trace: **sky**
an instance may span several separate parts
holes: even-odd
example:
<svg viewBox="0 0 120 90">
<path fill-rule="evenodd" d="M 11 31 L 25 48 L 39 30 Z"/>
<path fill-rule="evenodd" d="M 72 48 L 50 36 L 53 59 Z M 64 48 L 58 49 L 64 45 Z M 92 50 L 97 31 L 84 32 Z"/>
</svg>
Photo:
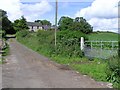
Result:
<svg viewBox="0 0 120 90">
<path fill-rule="evenodd" d="M 58 0 L 58 20 L 59 20 L 61 16 L 66 16 L 70 17 L 74 19 L 76 17 L 84 17 L 93 27 L 94 31 L 107 31 L 118 32 L 118 4 L 119 0 Z M 41 20 L 45 19 L 50 21 L 53 25 L 54 24 L 55 18 L 55 0 L 0 0 L 0 9 L 7 11 L 8 18 L 12 21 L 13 21 L 20 18 L 22 16 L 24 16 L 27 20 L 28 21 L 34 22 L 34 21 L 39 19 Z"/>
</svg>

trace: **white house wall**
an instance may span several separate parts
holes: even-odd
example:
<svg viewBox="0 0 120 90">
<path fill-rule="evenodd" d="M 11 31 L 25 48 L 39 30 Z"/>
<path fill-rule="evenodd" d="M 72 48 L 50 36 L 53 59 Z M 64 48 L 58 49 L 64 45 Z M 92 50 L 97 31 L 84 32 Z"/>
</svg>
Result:
<svg viewBox="0 0 120 90">
<path fill-rule="evenodd" d="M 35 32 L 39 30 L 39 29 L 42 30 L 42 27 L 38 26 L 40 27 L 36 26 L 29 26 L 29 31 L 35 31 Z"/>
<path fill-rule="evenodd" d="M 35 27 L 34 25 L 33 30 L 36 31 L 38 30 L 36 25 Z"/>
<path fill-rule="evenodd" d="M 29 31 L 32 31 L 32 26 L 27 26 L 29 27 Z"/>
</svg>

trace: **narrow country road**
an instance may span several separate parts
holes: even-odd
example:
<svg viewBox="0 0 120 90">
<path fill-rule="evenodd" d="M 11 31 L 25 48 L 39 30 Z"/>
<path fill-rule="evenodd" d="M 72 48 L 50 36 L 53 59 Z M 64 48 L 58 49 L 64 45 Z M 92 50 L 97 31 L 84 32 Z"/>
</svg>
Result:
<svg viewBox="0 0 120 90">
<path fill-rule="evenodd" d="M 72 70 L 63 70 L 59 68 L 62 67 L 62 66 L 51 61 L 47 58 L 43 56 L 42 56 L 35 52 L 29 49 L 23 45 L 22 45 L 15 40 L 13 38 L 12 42 L 11 39 L 9 43 L 10 45 L 10 55 L 6 57 L 7 59 L 7 63 L 3 65 L 2 66 L 2 87 L 5 88 L 107 88 L 106 84 L 94 81 L 94 80 L 87 76 L 86 76 L 79 74 Z"/>
</svg>

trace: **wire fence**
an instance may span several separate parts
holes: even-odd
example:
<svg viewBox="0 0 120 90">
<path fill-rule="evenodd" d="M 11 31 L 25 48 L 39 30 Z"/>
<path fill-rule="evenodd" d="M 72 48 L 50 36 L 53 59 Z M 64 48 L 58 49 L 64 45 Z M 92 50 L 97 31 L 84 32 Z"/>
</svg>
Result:
<svg viewBox="0 0 120 90">
<path fill-rule="evenodd" d="M 84 53 L 86 57 L 92 58 L 96 58 L 107 59 L 118 54 L 118 41 L 85 41 L 84 44 Z"/>
</svg>

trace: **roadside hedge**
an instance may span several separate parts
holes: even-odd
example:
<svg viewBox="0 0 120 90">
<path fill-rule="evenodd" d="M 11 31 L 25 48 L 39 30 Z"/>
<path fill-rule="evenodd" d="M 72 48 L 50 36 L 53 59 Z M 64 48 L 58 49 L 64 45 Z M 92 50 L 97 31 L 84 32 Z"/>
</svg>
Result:
<svg viewBox="0 0 120 90">
<path fill-rule="evenodd" d="M 120 58 L 118 56 L 114 56 L 112 57 L 108 60 L 108 64 L 106 72 L 107 74 L 107 80 L 115 85 L 113 86 L 116 87 L 120 88 L 120 60 L 119 62 Z"/>
<path fill-rule="evenodd" d="M 67 31 L 69 30 L 61 31 L 57 31 L 57 44 L 55 47 L 55 42 L 54 31 L 46 31 L 40 30 L 37 32 L 31 33 L 27 31 L 22 31 L 18 32 L 17 37 L 19 40 L 23 42 L 25 38 L 28 42 L 24 42 L 24 44 L 27 43 L 32 44 L 34 42 L 34 45 L 36 41 L 36 45 L 34 46 L 37 46 L 33 48 L 35 48 L 34 50 L 46 54 L 50 56 L 54 56 L 54 55 L 66 57 L 81 57 L 83 56 L 83 52 L 80 49 L 80 38 L 83 37 L 84 37 L 86 41 L 87 38 L 86 35 L 82 33 L 79 31 Z M 30 41 L 31 40 L 33 40 L 34 38 L 34 41 Z M 30 46 L 29 44 L 28 46 Z"/>
</svg>

